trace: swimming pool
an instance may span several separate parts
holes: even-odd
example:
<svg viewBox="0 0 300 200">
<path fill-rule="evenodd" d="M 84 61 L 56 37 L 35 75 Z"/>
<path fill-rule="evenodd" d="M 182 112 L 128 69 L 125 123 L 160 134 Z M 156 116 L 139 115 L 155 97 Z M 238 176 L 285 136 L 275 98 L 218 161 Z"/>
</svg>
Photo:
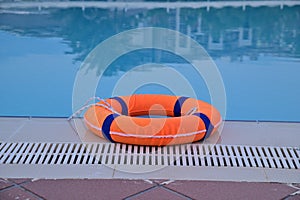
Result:
<svg viewBox="0 0 300 200">
<path fill-rule="evenodd" d="M 185 8 L 150 8 L 142 5 L 136 8 L 109 3 L 107 7 L 101 6 L 81 7 L 75 4 L 63 2 L 64 7 L 15 6 L 1 6 L 0 13 L 0 91 L 1 97 L 0 116 L 22 116 L 67 117 L 72 114 L 72 98 L 73 86 L 78 69 L 90 51 L 103 41 L 114 35 L 130 29 L 142 27 L 160 27 L 176 30 L 191 37 L 204 47 L 216 64 L 223 78 L 227 99 L 227 111 L 226 120 L 298 121 L 300 121 L 300 90 L 299 86 L 300 62 L 300 5 L 279 7 L 280 5 L 274 7 L 262 6 L 257 7 Z M 197 96 L 207 101 L 211 100 L 204 82 L 182 58 L 173 54 L 159 50 L 146 49 L 123 55 L 111 64 L 100 81 L 95 95 L 106 98 L 111 96 L 114 86 L 123 75 L 136 66 L 149 63 L 158 63 L 172 67 L 186 77 L 194 88 Z M 138 88 L 134 93 L 160 93 L 175 94 L 167 88 L 156 84 L 147 84 Z"/>
</svg>

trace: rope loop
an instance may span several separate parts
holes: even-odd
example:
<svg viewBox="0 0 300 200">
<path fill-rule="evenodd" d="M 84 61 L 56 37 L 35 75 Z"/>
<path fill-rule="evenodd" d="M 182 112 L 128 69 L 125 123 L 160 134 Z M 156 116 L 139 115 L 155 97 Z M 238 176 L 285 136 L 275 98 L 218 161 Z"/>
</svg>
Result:
<svg viewBox="0 0 300 200">
<path fill-rule="evenodd" d="M 75 112 L 67 119 L 68 121 L 74 118 L 75 117 L 79 116 L 85 109 L 87 109 L 92 106 L 98 106 L 103 107 L 112 112 L 117 114 L 121 115 L 120 113 L 114 110 L 114 109 L 106 100 L 99 97 L 92 97 L 90 98 L 86 101 L 84 105 Z M 98 102 L 94 103 L 90 103 L 91 101 L 95 101 L 93 100 L 98 100 Z"/>
</svg>

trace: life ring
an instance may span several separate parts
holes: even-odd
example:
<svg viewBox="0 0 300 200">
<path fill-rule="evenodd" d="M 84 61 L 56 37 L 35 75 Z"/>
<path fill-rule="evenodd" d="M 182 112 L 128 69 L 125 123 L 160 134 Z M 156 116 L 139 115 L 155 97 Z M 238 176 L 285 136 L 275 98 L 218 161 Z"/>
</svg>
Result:
<svg viewBox="0 0 300 200">
<path fill-rule="evenodd" d="M 212 134 L 217 131 L 222 121 L 221 115 L 216 108 L 206 102 L 192 98 L 164 95 L 142 94 L 137 95 L 113 97 L 97 103 L 88 108 L 84 115 L 84 121 L 87 127 L 95 134 L 112 142 L 140 145 L 159 146 L 189 143 L 202 140 L 208 137 Z M 138 117 L 143 115 L 154 115 L 169 116 L 162 118 L 156 118 L 152 117 L 148 118 Z M 189 114 L 187 113 L 194 107 L 196 112 Z"/>
</svg>

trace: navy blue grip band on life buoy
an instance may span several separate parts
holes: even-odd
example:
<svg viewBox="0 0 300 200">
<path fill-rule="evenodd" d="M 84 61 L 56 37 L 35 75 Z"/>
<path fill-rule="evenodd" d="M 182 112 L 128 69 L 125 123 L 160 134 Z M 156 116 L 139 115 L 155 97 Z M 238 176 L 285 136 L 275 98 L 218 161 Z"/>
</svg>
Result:
<svg viewBox="0 0 300 200">
<path fill-rule="evenodd" d="M 121 116 L 117 114 L 111 114 L 107 116 L 104 121 L 102 127 L 102 132 L 104 137 L 111 142 L 114 142 L 112 138 L 111 137 L 110 132 L 110 128 L 112 123 L 116 117 Z"/>
<path fill-rule="evenodd" d="M 179 97 L 175 103 L 173 113 L 174 111 L 174 117 L 178 117 L 181 116 L 181 108 L 183 104 L 189 97 L 187 97 L 181 96 L 183 97 Z"/>
<path fill-rule="evenodd" d="M 128 115 L 128 109 L 127 105 L 123 99 L 119 97 L 113 97 L 109 99 L 112 99 L 117 100 L 120 104 L 122 108 L 122 112 L 120 112 L 124 115 Z"/>
<path fill-rule="evenodd" d="M 206 130 L 205 136 L 202 138 L 204 139 L 208 138 L 213 130 L 214 128 L 213 124 L 212 126 L 210 119 L 204 114 L 202 113 L 194 113 L 193 115 L 197 116 L 198 117 L 204 122 Z"/>
</svg>

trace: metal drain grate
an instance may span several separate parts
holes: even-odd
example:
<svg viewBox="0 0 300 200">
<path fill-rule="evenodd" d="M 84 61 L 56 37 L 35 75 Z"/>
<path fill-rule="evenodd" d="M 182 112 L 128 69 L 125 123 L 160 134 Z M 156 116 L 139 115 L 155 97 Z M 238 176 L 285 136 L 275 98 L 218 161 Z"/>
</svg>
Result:
<svg viewBox="0 0 300 200">
<path fill-rule="evenodd" d="M 47 165 L 97 165 L 101 164 L 110 165 L 117 165 L 174 166 L 229 167 L 267 168 L 288 169 L 300 169 L 300 149 L 292 147 L 272 147 L 250 146 L 226 145 L 220 145 L 194 144 L 174 146 L 158 147 L 136 146 L 123 144 L 105 143 L 89 143 L 85 144 L 81 143 L 0 143 L 0 167 L 2 163 L 8 165 L 14 164 L 21 165 L 27 164 L 34 165 L 38 164 Z"/>
</svg>

